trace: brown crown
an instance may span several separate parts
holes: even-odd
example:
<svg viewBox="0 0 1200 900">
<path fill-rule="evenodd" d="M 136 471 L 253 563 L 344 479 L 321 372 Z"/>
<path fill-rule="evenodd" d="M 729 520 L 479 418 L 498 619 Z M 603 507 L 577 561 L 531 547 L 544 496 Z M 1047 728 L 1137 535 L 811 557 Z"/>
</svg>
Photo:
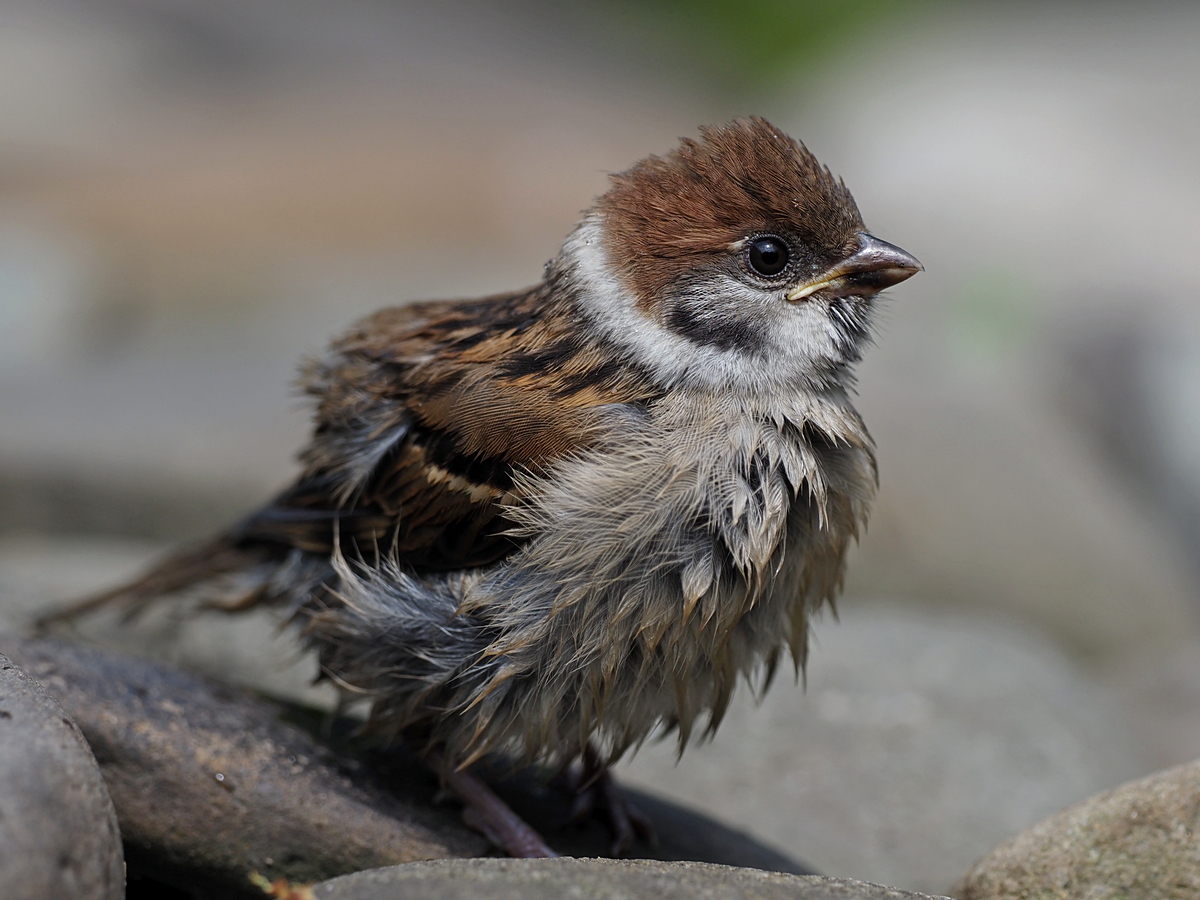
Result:
<svg viewBox="0 0 1200 900">
<path fill-rule="evenodd" d="M 640 306 L 652 305 L 661 292 L 682 275 L 720 259 L 730 259 L 730 245 L 755 232 L 780 232 L 790 235 L 817 257 L 834 258 L 851 246 L 864 226 L 849 190 L 800 143 L 759 117 L 734 120 L 725 126 L 702 128 L 700 140 L 686 139 L 665 156 L 650 156 L 626 171 L 612 176 L 612 187 L 595 204 L 604 221 L 609 260 L 638 295 Z"/>
</svg>

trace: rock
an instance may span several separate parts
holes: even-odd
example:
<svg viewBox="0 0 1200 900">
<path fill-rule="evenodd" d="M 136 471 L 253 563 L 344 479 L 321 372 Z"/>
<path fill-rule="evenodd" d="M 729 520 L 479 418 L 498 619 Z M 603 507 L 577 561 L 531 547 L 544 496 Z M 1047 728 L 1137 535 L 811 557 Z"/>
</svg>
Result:
<svg viewBox="0 0 1200 900">
<path fill-rule="evenodd" d="M 404 748 L 361 750 L 323 745 L 296 724 L 318 730 L 324 716 L 318 711 L 277 704 L 157 664 L 68 643 L 2 636 L 0 646 L 39 675 L 75 714 L 93 746 L 117 807 L 132 877 L 143 877 L 216 897 L 257 896 L 248 879 L 250 873 L 306 883 L 361 869 L 436 857 L 480 855 L 489 849 L 485 840 L 462 826 L 454 805 L 434 805 L 439 786 L 432 772 Z M 640 841 L 633 853 L 665 860 L 698 860 L 796 873 L 811 870 L 741 832 L 685 808 L 645 794 L 629 792 L 658 828 L 658 847 Z M 570 798 L 528 772 L 494 776 L 499 793 L 561 853 L 593 856 L 606 852 L 613 836 L 598 819 L 570 822 Z M 335 727 L 346 732 L 356 723 L 338 719 Z M 293 724 L 278 721 L 284 713 Z"/>
<path fill-rule="evenodd" d="M 892 356 L 903 351 L 882 340 L 878 352 L 865 359 L 861 410 L 879 444 L 881 487 L 866 536 L 852 555 L 847 580 L 847 597 L 911 596 L 950 610 L 973 609 L 1006 613 L 1034 623 L 1081 656 L 1110 658 L 1143 648 L 1169 648 L 1180 636 L 1197 634 L 1191 577 L 1174 533 L 1103 461 L 1067 417 L 1017 378 L 981 384 L 943 370 L 928 374 L 928 382 L 894 370 L 904 364 Z"/>
<path fill-rule="evenodd" d="M 316 885 L 312 891 L 317 900 L 381 900 L 403 896 L 415 900 L 470 900 L 485 896 L 492 900 L 557 900 L 567 896 L 587 900 L 785 900 L 930 900 L 930 895 L 913 893 L 861 882 L 815 876 L 797 876 L 697 863 L 563 858 L 548 860 L 503 860 L 435 861 L 361 872 Z"/>
<path fill-rule="evenodd" d="M 390 793 L 348 760 L 339 759 L 298 728 L 279 722 L 279 708 L 187 674 L 131 658 L 66 643 L 4 636 L 0 649 L 40 679 L 75 718 L 95 753 L 116 808 L 130 871 L 183 888 L 210 892 L 216 896 L 255 896 L 248 873 L 313 882 L 365 868 L 439 857 L 480 855 L 487 843 L 460 824 L 452 808 L 433 808 L 426 798 Z"/>
<path fill-rule="evenodd" d="M 808 861 L 819 872 L 928 891 L 942 891 L 976 859 L 1007 836 L 1067 805 L 1147 771 L 1121 713 L 1054 645 L 1034 632 L 979 615 L 935 613 L 882 604 L 845 607 L 840 622 L 819 622 L 809 663 L 807 692 L 793 685 L 784 673 L 758 707 L 747 691 L 737 697 L 712 743 L 691 747 L 677 763 L 672 741 L 646 745 L 619 774 L 625 782 L 702 808 L 769 845 Z"/>
<path fill-rule="evenodd" d="M 1011 838 L 974 865 L 952 892 L 963 900 L 1068 900 L 1087 897 L 1091 900 L 1192 900 L 1200 895 L 1200 760 L 1144 778 L 1091 798 L 1057 814 Z"/>
<path fill-rule="evenodd" d="M 43 900 L 54 897 L 88 900 L 119 900 L 124 897 L 123 859 L 116 814 L 93 755 L 76 726 L 40 684 L 6 658 L 0 655 L 0 885 L 7 900 Z"/>
<path fill-rule="evenodd" d="M 1190 637 L 1173 650 L 1156 654 L 1143 654 L 1105 672 L 1107 687 L 1127 711 L 1131 731 L 1145 748 L 1151 770 L 1165 769 L 1200 758 L 1200 638 Z"/>
</svg>

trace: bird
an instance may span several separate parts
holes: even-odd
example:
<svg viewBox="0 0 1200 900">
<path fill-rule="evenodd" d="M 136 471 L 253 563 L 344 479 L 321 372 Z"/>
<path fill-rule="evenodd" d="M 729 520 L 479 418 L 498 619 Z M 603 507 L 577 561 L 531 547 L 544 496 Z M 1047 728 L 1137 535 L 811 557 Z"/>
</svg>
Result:
<svg viewBox="0 0 1200 900">
<path fill-rule="evenodd" d="M 383 309 L 363 319 L 302 368 L 300 384 L 314 406 L 314 425 L 298 478 L 270 502 L 205 543 L 178 551 L 133 582 L 75 605 L 69 616 L 115 604 L 134 610 L 183 594 L 229 612 L 266 605 L 282 610 L 336 687 L 370 700 L 369 730 L 419 749 L 466 804 L 466 820 L 513 856 L 555 855 L 469 768 L 486 755 L 551 767 L 583 762 L 585 786 L 599 789 L 622 851 L 649 823 L 614 787 L 608 767 L 652 735 L 676 735 L 679 751 L 716 730 L 739 682 L 764 691 L 783 660 L 798 674 L 805 665 L 810 617 L 839 594 L 849 546 L 863 533 L 878 479 L 874 443 L 854 404 L 854 368 L 870 341 L 879 294 L 922 269 L 915 257 L 869 233 L 848 189 L 800 143 L 759 116 L 709 127 L 615 175 L 587 210 L 533 287 L 478 299 L 423 302 Z"/>
</svg>

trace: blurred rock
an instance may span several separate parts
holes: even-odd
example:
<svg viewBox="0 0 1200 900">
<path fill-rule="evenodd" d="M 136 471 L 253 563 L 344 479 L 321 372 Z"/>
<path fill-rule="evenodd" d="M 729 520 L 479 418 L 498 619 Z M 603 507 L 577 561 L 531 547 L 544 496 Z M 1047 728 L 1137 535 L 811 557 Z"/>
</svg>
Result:
<svg viewBox="0 0 1200 900">
<path fill-rule="evenodd" d="M 1166 653 L 1141 655 L 1103 673 L 1109 694 L 1126 709 L 1131 733 L 1138 741 L 1152 769 L 1168 768 L 1200 758 L 1200 639 L 1192 638 Z"/>
<path fill-rule="evenodd" d="M 166 550 L 166 545 L 117 537 L 50 537 L 34 533 L 0 532 L 0 631 L 21 631 L 30 627 L 38 616 L 73 598 L 77 598 L 99 588 L 132 578 L 140 569 Z"/>
<path fill-rule="evenodd" d="M 1072 900 L 1076 898 L 1128 898 L 1132 900 L 1191 900 L 1200 895 L 1200 761 L 1138 780 L 1082 802 L 1016 835 L 975 864 L 951 893 L 963 900 Z"/>
<path fill-rule="evenodd" d="M 316 885 L 313 890 L 316 900 L 383 900 L 400 896 L 414 900 L 472 900 L 485 896 L 491 900 L 559 900 L 564 897 L 595 898 L 599 900 L 789 900 L 930 900 L 929 895 L 912 893 L 860 882 L 814 876 L 795 876 L 704 864 L 591 859 L 559 859 L 551 860 L 497 860 L 437 861 L 361 872 Z"/>
<path fill-rule="evenodd" d="M 24 529 L 56 534 L 103 534 L 162 541 L 194 539 L 228 524 L 271 496 L 292 473 L 292 457 L 305 433 L 304 416 L 288 398 L 293 361 L 243 359 L 231 365 L 228 348 L 210 353 L 176 348 L 173 359 L 133 359 L 83 372 L 15 371 L 0 379 L 0 418 L 22 425 L 0 433 L 0 529 Z"/>
<path fill-rule="evenodd" d="M 879 444 L 881 489 L 861 548 L 852 554 L 847 584 L 847 596 L 896 596 L 945 608 L 1002 611 L 1039 625 L 1080 655 L 1095 659 L 1110 659 L 1152 648 L 1160 650 L 1198 632 L 1190 575 L 1177 537 L 1106 463 L 1093 445 L 1049 399 L 1021 380 L 948 378 L 947 373 L 899 374 L 888 369 L 897 361 L 866 360 L 861 408 Z M 881 339 L 880 357 L 892 352 Z"/>
<path fill-rule="evenodd" d="M 9 900 L 40 900 L 56 897 L 84 900 L 121 900 L 124 896 L 123 856 L 115 811 L 91 750 L 77 728 L 47 691 L 7 658 L 0 655 L 0 886 L 0 892 Z"/>
<path fill-rule="evenodd" d="M 1063 406 L 1092 439 L 1125 481 L 1163 512 L 1196 575 L 1200 575 L 1200 327 L 1170 323 L 1127 313 L 1102 317 L 1085 328 L 1077 325 L 1061 337 L 1064 350 L 1060 373 Z"/>
<path fill-rule="evenodd" d="M 105 651 L 49 640 L 30 640 L 0 635 L 0 647 L 36 672 L 76 715 L 97 756 L 117 808 L 132 877 L 144 877 L 216 897 L 256 895 L 247 877 L 251 872 L 307 883 L 345 872 L 419 859 L 479 855 L 487 850 L 486 840 L 461 826 L 454 805 L 435 805 L 438 781 L 424 763 L 402 748 L 366 750 L 334 749 L 281 720 L 281 707 L 178 671 Z M 640 840 L 633 854 L 664 860 L 694 860 L 804 874 L 808 868 L 742 833 L 678 805 L 632 791 L 633 800 L 654 820 L 660 839 L 657 847 Z M 599 819 L 571 822 L 571 799 L 530 772 L 512 774 L 496 769 L 499 792 L 561 853 L 593 856 L 606 853 L 612 835 Z M 321 713 L 284 706 L 285 716 L 315 729 L 321 727 Z"/>
<path fill-rule="evenodd" d="M 715 813 L 770 845 L 803 858 L 822 873 L 870 880 L 913 890 L 940 891 L 996 842 L 1062 807 L 1148 770 L 1120 707 L 1108 700 L 1056 646 L 1030 630 L 980 616 L 925 612 L 892 605 L 851 604 L 838 621 L 819 622 L 809 662 L 807 692 L 789 684 L 784 673 L 758 708 L 746 692 L 738 696 L 712 743 L 689 748 L 677 764 L 671 739 L 644 747 L 620 773 L 624 780 Z"/>
</svg>

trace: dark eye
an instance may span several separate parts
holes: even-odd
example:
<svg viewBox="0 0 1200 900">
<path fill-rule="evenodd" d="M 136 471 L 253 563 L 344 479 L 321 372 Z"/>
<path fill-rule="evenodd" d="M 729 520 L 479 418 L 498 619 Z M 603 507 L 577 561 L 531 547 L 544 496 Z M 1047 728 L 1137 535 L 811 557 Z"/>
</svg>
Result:
<svg viewBox="0 0 1200 900">
<path fill-rule="evenodd" d="M 768 235 L 755 239 L 749 248 L 748 259 L 750 267 L 758 274 L 765 277 L 773 277 L 784 271 L 789 261 L 789 253 L 787 245 L 783 239 L 775 236 Z"/>
</svg>

